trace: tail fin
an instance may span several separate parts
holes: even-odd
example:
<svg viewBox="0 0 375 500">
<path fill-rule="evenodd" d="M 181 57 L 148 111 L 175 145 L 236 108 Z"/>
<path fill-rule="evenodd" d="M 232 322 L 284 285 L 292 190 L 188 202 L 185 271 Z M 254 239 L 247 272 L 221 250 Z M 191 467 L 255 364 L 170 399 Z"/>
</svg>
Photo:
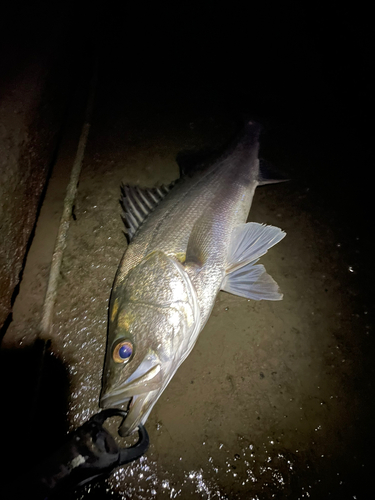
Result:
<svg viewBox="0 0 375 500">
<path fill-rule="evenodd" d="M 259 185 L 271 184 L 289 181 L 290 179 L 286 174 L 277 169 L 269 162 L 263 159 L 260 159 L 259 162 L 260 163 L 259 168 Z"/>
</svg>

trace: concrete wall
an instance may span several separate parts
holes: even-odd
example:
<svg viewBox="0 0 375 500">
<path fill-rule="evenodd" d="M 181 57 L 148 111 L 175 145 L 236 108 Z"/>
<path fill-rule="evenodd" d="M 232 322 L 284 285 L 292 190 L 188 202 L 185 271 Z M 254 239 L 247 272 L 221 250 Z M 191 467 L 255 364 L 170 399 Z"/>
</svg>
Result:
<svg viewBox="0 0 375 500">
<path fill-rule="evenodd" d="M 57 143 L 68 101 L 72 91 L 76 59 L 71 34 L 63 22 L 67 17 L 52 11 L 42 22 L 35 12 L 29 20 L 25 11 L 22 19 L 17 19 L 17 13 L 8 18 L 9 25 L 18 27 L 18 32 L 10 31 L 0 39 L 0 329 L 11 313 L 12 299 L 19 282 L 28 245 L 35 224 L 39 206 Z"/>
</svg>

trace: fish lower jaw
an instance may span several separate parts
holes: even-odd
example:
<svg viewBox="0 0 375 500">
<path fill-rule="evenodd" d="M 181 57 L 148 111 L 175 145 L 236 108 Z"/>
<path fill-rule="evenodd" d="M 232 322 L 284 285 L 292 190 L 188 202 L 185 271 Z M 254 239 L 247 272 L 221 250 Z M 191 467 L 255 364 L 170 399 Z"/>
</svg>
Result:
<svg viewBox="0 0 375 500">
<path fill-rule="evenodd" d="M 104 409 L 112 408 L 116 408 L 123 407 L 123 409 L 129 413 L 134 405 L 135 401 L 134 397 L 121 398 L 117 397 L 116 400 L 114 395 L 109 395 L 100 399 L 100 407 Z M 126 423 L 126 418 L 124 422 L 118 430 L 118 434 L 122 437 L 127 437 L 134 433 L 138 431 L 138 423 L 133 421 L 130 425 Z"/>
<path fill-rule="evenodd" d="M 129 410 L 133 407 L 135 400 L 135 399 L 136 398 L 132 397 L 129 402 L 128 410 L 129 408 Z"/>
<path fill-rule="evenodd" d="M 128 426 L 126 424 L 126 420 L 125 423 L 118 429 L 118 433 L 120 436 L 125 438 L 138 431 L 139 428 L 139 424 L 137 423 L 133 423 L 132 425 Z"/>
</svg>

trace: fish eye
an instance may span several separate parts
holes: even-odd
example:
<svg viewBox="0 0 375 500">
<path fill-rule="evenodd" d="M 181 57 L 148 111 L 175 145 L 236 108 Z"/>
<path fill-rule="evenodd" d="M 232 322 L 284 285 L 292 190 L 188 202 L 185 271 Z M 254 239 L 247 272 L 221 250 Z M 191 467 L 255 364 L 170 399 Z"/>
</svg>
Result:
<svg viewBox="0 0 375 500">
<path fill-rule="evenodd" d="M 121 341 L 114 347 L 113 354 L 113 360 L 117 363 L 124 363 L 128 361 L 132 355 L 133 351 L 133 346 L 131 342 L 127 341 Z"/>
</svg>

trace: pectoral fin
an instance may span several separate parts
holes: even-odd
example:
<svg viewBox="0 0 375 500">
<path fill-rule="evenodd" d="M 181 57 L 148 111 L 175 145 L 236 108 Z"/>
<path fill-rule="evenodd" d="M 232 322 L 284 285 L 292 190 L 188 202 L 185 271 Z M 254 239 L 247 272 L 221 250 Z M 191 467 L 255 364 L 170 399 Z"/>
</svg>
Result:
<svg viewBox="0 0 375 500">
<path fill-rule="evenodd" d="M 283 295 L 279 293 L 277 283 L 267 274 L 263 265 L 255 265 L 259 258 L 263 255 L 286 235 L 281 229 L 256 223 L 249 223 L 241 225 L 234 229 L 232 235 L 228 253 L 226 274 L 221 289 L 233 294 L 256 300 L 281 300 Z"/>
</svg>

